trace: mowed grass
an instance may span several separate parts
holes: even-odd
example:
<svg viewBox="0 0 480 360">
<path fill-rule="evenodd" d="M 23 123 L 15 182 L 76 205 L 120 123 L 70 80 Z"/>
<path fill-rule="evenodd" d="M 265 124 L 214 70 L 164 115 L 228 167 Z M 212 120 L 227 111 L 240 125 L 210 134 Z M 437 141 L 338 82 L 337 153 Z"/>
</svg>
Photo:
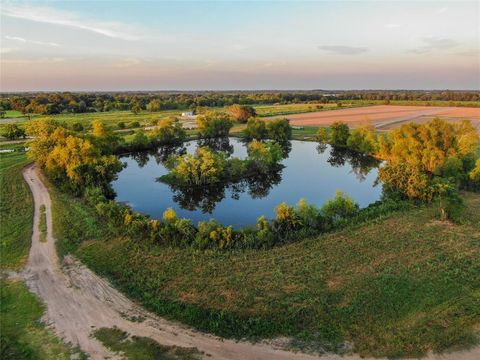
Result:
<svg viewBox="0 0 480 360">
<path fill-rule="evenodd" d="M 102 328 L 94 331 L 94 336 L 113 352 L 122 354 L 124 358 L 135 360 L 172 360 L 177 359 L 188 360 L 201 359 L 201 354 L 194 348 L 184 348 L 173 346 L 169 346 L 161 345 L 150 338 L 145 337 L 131 336 L 127 333 L 117 328 Z"/>
<path fill-rule="evenodd" d="M 21 174 L 22 168 L 29 163 L 25 153 L 21 151 L 16 151 L 12 153 L 6 153 L 0 154 L 0 240 L 0 247 L 1 251 L 0 262 L 1 269 L 18 269 L 24 264 L 31 242 L 33 215 L 33 201 L 31 193 Z"/>
<path fill-rule="evenodd" d="M 467 347 L 478 342 L 480 316 L 480 194 L 464 194 L 466 206 L 462 224 L 443 223 L 438 221 L 438 209 L 433 205 L 395 213 L 385 219 L 266 251 L 256 250 L 237 252 L 205 252 L 188 249 L 161 248 L 148 243 L 133 242 L 125 238 L 114 238 L 104 231 L 104 227 L 82 203 L 53 191 L 55 231 L 64 249 L 68 248 L 91 268 L 108 278 L 122 290 L 162 316 L 183 322 L 203 331 L 234 338 L 270 338 L 280 336 L 293 337 L 292 346 L 340 352 L 357 352 L 363 356 L 420 356 L 431 350 L 437 352 Z"/>
</svg>

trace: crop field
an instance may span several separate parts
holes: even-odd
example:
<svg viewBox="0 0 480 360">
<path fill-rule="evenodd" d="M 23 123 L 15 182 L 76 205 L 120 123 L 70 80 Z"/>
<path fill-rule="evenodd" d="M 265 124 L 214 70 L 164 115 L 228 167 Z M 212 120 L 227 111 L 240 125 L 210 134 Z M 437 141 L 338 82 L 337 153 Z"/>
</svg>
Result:
<svg viewBox="0 0 480 360">
<path fill-rule="evenodd" d="M 480 108 L 454 107 L 407 106 L 387 105 L 378 105 L 351 109 L 340 109 L 333 111 L 324 111 L 290 115 L 285 116 L 290 120 L 292 125 L 307 126 L 326 126 L 336 122 L 343 122 L 348 124 L 352 127 L 356 127 L 368 124 L 373 124 L 378 130 L 386 130 L 398 126 L 403 123 L 412 121 L 419 122 L 425 122 L 435 117 L 439 117 L 446 120 L 455 121 L 466 119 L 472 120 L 475 126 L 480 129 Z M 271 117 L 267 119 L 276 118 L 277 117 Z"/>
</svg>

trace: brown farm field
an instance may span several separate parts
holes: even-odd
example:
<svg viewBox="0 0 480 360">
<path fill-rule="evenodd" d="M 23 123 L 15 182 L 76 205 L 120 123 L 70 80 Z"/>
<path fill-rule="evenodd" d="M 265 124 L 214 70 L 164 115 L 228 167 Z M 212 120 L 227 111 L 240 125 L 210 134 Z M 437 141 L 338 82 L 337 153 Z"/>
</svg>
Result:
<svg viewBox="0 0 480 360">
<path fill-rule="evenodd" d="M 389 105 L 378 105 L 365 107 L 333 110 L 272 117 L 266 119 L 270 119 L 284 117 L 288 118 L 292 125 L 311 126 L 326 126 L 338 121 L 346 123 L 352 127 L 356 127 L 368 124 L 372 124 L 379 130 L 388 130 L 399 126 L 404 123 L 413 121 L 418 122 L 424 122 L 436 117 L 451 121 L 457 121 L 465 119 L 471 120 L 475 127 L 480 130 L 480 108 L 456 107 L 405 106 Z"/>
</svg>

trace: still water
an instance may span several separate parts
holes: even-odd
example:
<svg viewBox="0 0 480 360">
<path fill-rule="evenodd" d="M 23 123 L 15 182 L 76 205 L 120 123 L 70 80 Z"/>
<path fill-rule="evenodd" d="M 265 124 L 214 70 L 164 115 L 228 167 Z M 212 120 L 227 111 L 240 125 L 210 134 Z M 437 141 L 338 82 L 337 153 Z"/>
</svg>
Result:
<svg viewBox="0 0 480 360">
<path fill-rule="evenodd" d="M 242 226 L 254 224 L 259 216 L 264 215 L 268 218 L 274 218 L 274 208 L 283 201 L 293 206 L 302 198 L 319 206 L 334 196 L 336 190 L 340 189 L 363 207 L 379 199 L 382 191 L 381 185 L 375 186 L 378 164 L 374 161 L 327 147 L 320 150 L 316 142 L 291 141 L 291 146 L 285 150 L 289 156 L 282 161 L 283 169 L 277 172 L 246 183 L 229 186 L 220 186 L 203 191 L 181 192 L 173 189 L 168 185 L 158 181 L 159 177 L 169 172 L 162 163 L 168 154 L 164 149 L 149 153 L 130 154 L 119 158 L 127 165 L 119 174 L 118 178 L 112 185 L 117 194 L 116 200 L 128 204 L 135 210 L 149 215 L 153 218 L 161 218 L 164 211 L 169 207 L 174 209 L 179 217 L 192 219 L 194 223 L 214 218 L 224 225 L 232 225 L 237 228 Z M 228 149 L 233 157 L 243 158 L 247 156 L 246 145 L 238 139 L 230 138 L 228 144 L 221 144 L 222 149 Z M 187 152 L 192 154 L 199 145 L 195 140 L 184 144 L 184 148 L 174 150 L 178 153 Z"/>
</svg>

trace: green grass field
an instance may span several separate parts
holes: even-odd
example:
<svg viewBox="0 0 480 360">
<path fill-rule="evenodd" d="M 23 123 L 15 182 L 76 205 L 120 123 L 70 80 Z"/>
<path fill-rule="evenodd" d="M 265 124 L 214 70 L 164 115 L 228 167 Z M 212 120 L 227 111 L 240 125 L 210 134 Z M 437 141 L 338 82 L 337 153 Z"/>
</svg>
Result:
<svg viewBox="0 0 480 360">
<path fill-rule="evenodd" d="M 467 347 L 477 342 L 480 317 L 480 194 L 465 193 L 466 208 L 462 225 L 438 222 L 438 208 L 433 205 L 396 213 L 385 219 L 265 251 L 253 250 L 238 252 L 205 252 L 186 249 L 163 248 L 131 241 L 126 238 L 112 238 L 84 203 L 52 190 L 54 206 L 55 233 L 63 253 L 73 252 L 92 269 L 107 277 L 123 291 L 160 315 L 183 322 L 200 330 L 226 337 L 249 338 L 288 336 L 293 338 L 292 347 L 342 352 L 349 351 L 344 344 L 353 344 L 352 350 L 364 356 L 421 356 L 430 350 L 441 351 Z"/>
<path fill-rule="evenodd" d="M 1 252 L 0 263 L 1 269 L 18 269 L 24 264 L 31 241 L 33 214 L 33 200 L 30 191 L 21 174 L 21 170 L 29 161 L 26 156 L 25 152 L 17 151 L 12 153 L 0 154 L 0 189 L 1 193 L 0 200 L 0 212 L 1 216 L 0 223 Z"/>
</svg>

